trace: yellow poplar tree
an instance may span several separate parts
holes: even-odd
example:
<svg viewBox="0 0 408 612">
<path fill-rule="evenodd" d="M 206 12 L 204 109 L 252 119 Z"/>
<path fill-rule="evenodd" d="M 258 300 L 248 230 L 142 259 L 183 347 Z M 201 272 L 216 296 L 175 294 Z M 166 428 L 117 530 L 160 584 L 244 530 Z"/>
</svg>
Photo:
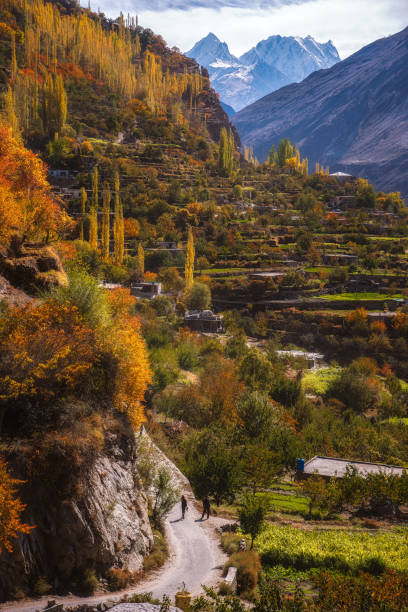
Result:
<svg viewBox="0 0 408 612">
<path fill-rule="evenodd" d="M 110 230 L 110 212 L 111 194 L 111 190 L 108 182 L 105 182 L 103 189 L 103 208 L 102 231 L 102 254 L 105 261 L 109 261 Z"/>
<path fill-rule="evenodd" d="M 11 38 L 11 77 L 13 81 L 14 81 L 17 75 L 18 68 L 16 54 L 16 40 L 15 33 L 13 30 Z"/>
<path fill-rule="evenodd" d="M 20 135 L 18 119 L 16 113 L 15 97 L 12 89 L 9 85 L 5 94 L 4 101 L 5 99 L 5 110 L 6 120 L 12 131 L 12 135 L 16 138 L 19 138 Z"/>
<path fill-rule="evenodd" d="M 140 242 L 138 246 L 137 257 L 137 274 L 138 278 L 143 278 L 144 272 L 144 249 L 141 243 Z"/>
<path fill-rule="evenodd" d="M 120 174 L 116 173 L 115 178 L 115 200 L 114 233 L 114 251 L 115 259 L 118 263 L 122 263 L 124 256 L 124 228 L 123 207 L 120 198 L 120 182 L 119 175 Z"/>
<path fill-rule="evenodd" d="M 194 279 L 194 266 L 195 254 L 194 239 L 191 226 L 188 231 L 187 248 L 186 252 L 185 275 L 185 282 L 186 290 L 188 290 L 192 287 Z"/>
<path fill-rule="evenodd" d="M 98 200 L 99 178 L 98 169 L 96 165 L 93 172 L 92 181 L 92 202 L 90 214 L 89 242 L 92 249 L 96 250 L 98 247 Z"/>
<path fill-rule="evenodd" d="M 84 187 L 82 187 L 81 190 L 81 214 L 80 235 L 80 240 L 83 241 L 84 239 L 84 221 L 86 210 L 87 195 L 86 191 Z"/>
</svg>

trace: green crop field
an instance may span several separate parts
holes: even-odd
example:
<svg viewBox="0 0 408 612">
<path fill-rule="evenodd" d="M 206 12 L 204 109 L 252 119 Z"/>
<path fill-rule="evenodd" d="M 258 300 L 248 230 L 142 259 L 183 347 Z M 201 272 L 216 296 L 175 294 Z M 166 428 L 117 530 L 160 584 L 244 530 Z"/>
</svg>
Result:
<svg viewBox="0 0 408 612">
<path fill-rule="evenodd" d="M 405 297 L 403 295 L 398 293 L 389 295 L 381 293 L 372 292 L 357 292 L 355 293 L 349 293 L 337 294 L 321 296 L 317 296 L 316 299 L 323 299 L 327 301 L 357 301 L 373 300 L 384 301 L 394 299 L 402 299 Z"/>
<path fill-rule="evenodd" d="M 341 371 L 341 367 L 328 367 L 330 368 L 325 368 L 315 371 L 309 371 L 303 376 L 302 383 L 302 387 L 305 393 L 317 395 L 324 395 L 330 384 Z"/>
<path fill-rule="evenodd" d="M 309 498 L 301 495 L 280 493 L 275 491 L 273 492 L 268 492 L 258 493 L 257 497 L 264 499 L 267 508 L 271 511 L 275 511 L 292 514 L 299 514 L 304 515 L 308 513 L 309 507 Z"/>
<path fill-rule="evenodd" d="M 391 531 L 376 532 L 329 530 L 321 530 L 315 529 L 308 531 L 288 526 L 268 526 L 256 540 L 256 547 L 262 556 L 263 563 L 267 566 L 281 565 L 285 567 L 291 567 L 302 570 L 320 567 L 327 569 L 334 569 L 345 572 L 357 572 L 361 570 L 375 573 L 385 568 L 390 568 L 402 571 L 408 571 L 408 557 L 407 552 L 408 528 L 398 528 Z"/>
</svg>

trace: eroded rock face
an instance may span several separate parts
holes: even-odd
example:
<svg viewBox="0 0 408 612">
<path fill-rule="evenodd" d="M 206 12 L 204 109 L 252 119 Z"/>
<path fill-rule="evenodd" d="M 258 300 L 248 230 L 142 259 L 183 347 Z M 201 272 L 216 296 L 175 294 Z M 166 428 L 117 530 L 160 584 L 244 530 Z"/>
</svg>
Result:
<svg viewBox="0 0 408 612">
<path fill-rule="evenodd" d="M 9 598 L 17 585 L 28 590 L 39 576 L 45 576 L 55 591 L 63 592 L 72 588 L 73 581 L 87 568 L 93 568 L 99 578 L 112 566 L 136 572 L 142 568 L 143 558 L 149 551 L 153 542 L 153 537 L 148 518 L 146 497 L 136 466 L 136 441 L 132 438 L 124 442 L 119 439 L 110 439 L 109 450 L 99 455 L 82 480 L 77 483 L 77 488 L 83 494 L 50 504 L 45 482 L 43 491 L 30 490 L 23 497 L 28 506 L 26 521 L 37 526 L 30 535 L 21 536 L 13 553 L 0 555 L 0 601 Z"/>
<path fill-rule="evenodd" d="M 0 249 L 0 273 L 17 288 L 23 289 L 28 292 L 32 292 L 41 289 L 47 289 L 53 286 L 67 283 L 67 278 L 60 260 L 57 254 L 52 247 L 35 245 L 32 245 L 24 245 L 17 248 L 12 245 L 7 249 Z"/>
</svg>

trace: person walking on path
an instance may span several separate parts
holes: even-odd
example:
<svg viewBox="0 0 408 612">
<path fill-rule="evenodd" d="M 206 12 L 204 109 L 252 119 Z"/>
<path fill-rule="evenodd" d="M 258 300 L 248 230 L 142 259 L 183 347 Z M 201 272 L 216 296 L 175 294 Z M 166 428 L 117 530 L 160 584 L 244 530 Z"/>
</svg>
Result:
<svg viewBox="0 0 408 612">
<path fill-rule="evenodd" d="M 181 500 L 182 517 L 183 521 L 185 517 L 185 513 L 188 508 L 187 501 L 184 495 L 182 495 Z"/>
<path fill-rule="evenodd" d="M 205 515 L 207 516 L 207 520 L 209 519 L 210 513 L 210 502 L 208 496 L 204 496 L 206 497 L 203 500 L 203 510 L 201 518 L 201 520 L 203 520 Z"/>
</svg>

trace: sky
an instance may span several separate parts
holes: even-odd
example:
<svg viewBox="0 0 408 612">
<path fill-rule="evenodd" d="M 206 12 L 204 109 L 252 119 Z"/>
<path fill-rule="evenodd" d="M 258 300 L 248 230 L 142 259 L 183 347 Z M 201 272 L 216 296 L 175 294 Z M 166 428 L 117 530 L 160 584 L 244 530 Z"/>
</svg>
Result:
<svg viewBox="0 0 408 612">
<path fill-rule="evenodd" d="M 343 59 L 374 40 L 396 33 L 408 25 L 408 0 L 135 0 L 91 0 L 91 9 L 99 9 L 111 17 L 116 17 L 121 12 L 139 16 L 139 24 L 163 36 L 169 46 L 176 46 L 186 52 L 200 39 L 212 32 L 229 45 L 232 54 L 239 56 L 270 35 L 303 36 L 311 35 L 319 42 L 333 41 Z M 89 0 L 80 0 L 85 7 Z"/>
</svg>

